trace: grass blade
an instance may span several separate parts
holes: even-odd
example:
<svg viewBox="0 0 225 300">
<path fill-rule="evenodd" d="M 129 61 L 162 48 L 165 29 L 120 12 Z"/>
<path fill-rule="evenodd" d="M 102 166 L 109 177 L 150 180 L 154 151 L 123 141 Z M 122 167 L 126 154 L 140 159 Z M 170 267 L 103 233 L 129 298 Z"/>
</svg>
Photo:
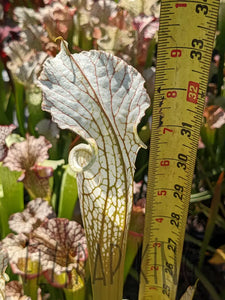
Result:
<svg viewBox="0 0 225 300">
<path fill-rule="evenodd" d="M 220 175 L 215 187 L 214 194 L 211 204 L 210 211 L 207 224 L 206 227 L 204 238 L 200 252 L 199 264 L 198 265 L 199 269 L 201 269 L 203 265 L 206 250 L 211 238 L 215 224 L 217 216 L 220 203 L 221 195 L 221 187 L 224 177 L 224 173 L 223 171 Z"/>
</svg>

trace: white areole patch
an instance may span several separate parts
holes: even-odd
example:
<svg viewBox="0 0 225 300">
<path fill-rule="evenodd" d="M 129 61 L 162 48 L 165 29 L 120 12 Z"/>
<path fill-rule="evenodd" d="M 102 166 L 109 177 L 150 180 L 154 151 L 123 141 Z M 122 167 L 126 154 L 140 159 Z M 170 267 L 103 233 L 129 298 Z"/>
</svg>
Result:
<svg viewBox="0 0 225 300">
<path fill-rule="evenodd" d="M 111 208 L 108 209 L 108 216 L 111 217 L 113 216 L 116 210 L 114 206 L 113 205 L 109 207 Z"/>
</svg>

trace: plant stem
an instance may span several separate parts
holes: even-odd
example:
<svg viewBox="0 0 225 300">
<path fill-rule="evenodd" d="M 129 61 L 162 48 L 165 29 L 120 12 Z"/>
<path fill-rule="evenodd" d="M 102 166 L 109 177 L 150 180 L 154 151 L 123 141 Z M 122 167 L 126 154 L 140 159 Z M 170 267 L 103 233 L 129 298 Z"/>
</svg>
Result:
<svg viewBox="0 0 225 300">
<path fill-rule="evenodd" d="M 121 300 L 123 293 L 124 274 L 124 270 L 125 250 L 123 246 L 121 250 L 115 246 L 116 249 L 111 249 L 110 253 L 111 257 L 108 261 L 103 261 L 103 258 L 100 246 L 97 251 L 96 259 L 94 263 L 90 264 L 90 256 L 89 258 L 89 262 L 91 270 L 92 285 L 93 297 L 94 300 L 105 300 L 107 294 L 107 300 Z M 112 254 L 114 251 L 114 255 Z M 114 246 L 114 244 L 111 245 Z"/>
<path fill-rule="evenodd" d="M 6 237 L 9 232 L 10 234 L 10 230 L 8 224 L 8 218 L 7 211 L 4 206 L 2 202 L 2 199 L 0 199 L 0 239 L 2 239 Z"/>
<path fill-rule="evenodd" d="M 15 81 L 14 82 L 14 95 L 16 110 L 17 118 L 19 126 L 20 132 L 20 133 L 24 138 L 26 130 L 25 129 L 24 122 L 25 120 L 24 115 L 24 86 L 21 84 Z"/>
<path fill-rule="evenodd" d="M 206 250 L 208 245 L 211 238 L 212 233 L 215 226 L 215 221 L 217 217 L 219 207 L 221 196 L 221 187 L 224 177 L 224 172 L 222 172 L 219 177 L 219 178 L 215 187 L 215 190 L 210 209 L 210 213 L 209 215 L 207 224 L 201 250 L 200 251 L 200 257 L 198 266 L 200 270 L 201 269 L 204 261 L 205 255 Z"/>
<path fill-rule="evenodd" d="M 155 50 L 156 45 L 156 41 L 157 43 L 155 36 L 150 42 L 149 46 L 148 51 L 146 62 L 145 68 L 150 67 L 152 66 L 152 62 Z"/>
<path fill-rule="evenodd" d="M 76 291 L 73 291 L 69 289 L 64 288 L 65 298 L 67 300 L 85 300 L 85 286 Z"/>
<path fill-rule="evenodd" d="M 128 275 L 130 271 L 135 258 L 137 254 L 139 248 L 141 244 L 143 238 L 141 237 L 135 237 L 132 235 L 128 233 L 127 247 L 126 252 L 124 268 L 124 284 Z"/>
<path fill-rule="evenodd" d="M 1 211 L 0 216 L 1 220 L 0 225 L 1 223 L 1 238 L 4 238 L 10 231 L 8 225 L 8 217 L 14 213 L 22 211 L 24 208 L 24 198 L 23 185 L 22 183 L 18 183 L 17 180 L 22 172 L 12 171 L 11 171 L 6 167 L 2 167 L 4 166 L 0 165 L 0 183 L 2 186 L 2 194 L 0 197 L 0 201 Z"/>
<path fill-rule="evenodd" d="M 23 279 L 23 284 L 24 294 L 30 297 L 31 297 L 32 300 L 36 300 L 38 299 L 37 290 L 38 292 L 37 278 L 29 279 L 24 279 L 23 277 L 22 281 Z"/>
<path fill-rule="evenodd" d="M 67 218 L 70 220 L 72 219 L 75 205 L 78 199 L 78 190 L 77 185 L 76 178 L 71 175 L 68 170 L 68 166 L 67 165 L 66 169 L 63 174 L 60 192 L 60 196 L 58 210 L 58 217 L 61 218 Z"/>
<path fill-rule="evenodd" d="M 212 193 L 213 193 L 213 188 L 211 182 L 208 177 L 207 173 L 206 173 L 202 164 L 200 160 L 200 159 L 197 158 L 197 166 L 198 166 L 200 171 L 202 172 L 205 177 L 204 179 L 205 179 L 208 185 L 208 186 Z"/>
</svg>

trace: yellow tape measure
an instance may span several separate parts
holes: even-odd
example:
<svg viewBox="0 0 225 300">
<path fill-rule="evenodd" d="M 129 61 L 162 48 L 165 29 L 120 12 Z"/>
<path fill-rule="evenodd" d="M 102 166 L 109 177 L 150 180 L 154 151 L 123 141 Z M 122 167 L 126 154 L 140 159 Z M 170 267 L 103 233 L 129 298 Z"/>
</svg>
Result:
<svg viewBox="0 0 225 300">
<path fill-rule="evenodd" d="M 183 245 L 185 228 L 191 191 L 191 187 L 204 105 L 214 39 L 219 5 L 219 0 L 198 0 L 176 1 L 162 0 L 161 10 L 157 62 L 153 116 L 147 195 L 146 220 L 144 238 L 139 299 L 153 300 L 164 299 L 175 299 L 176 295 Z"/>
</svg>

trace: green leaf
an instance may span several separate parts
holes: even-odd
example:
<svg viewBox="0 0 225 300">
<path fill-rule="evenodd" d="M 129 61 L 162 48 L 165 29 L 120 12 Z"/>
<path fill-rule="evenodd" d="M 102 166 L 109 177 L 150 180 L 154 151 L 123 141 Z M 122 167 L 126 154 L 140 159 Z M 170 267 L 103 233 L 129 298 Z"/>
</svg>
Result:
<svg viewBox="0 0 225 300">
<path fill-rule="evenodd" d="M 9 233 L 8 220 L 9 216 L 14 213 L 22 211 L 24 208 L 23 185 L 22 183 L 17 182 L 17 180 L 22 172 L 12 171 L 11 171 L 6 167 L 0 166 L 0 182 L 2 186 L 3 193 L 3 197 L 0 198 L 1 216 L 1 229 L 2 237 L 0 238 L 4 238 L 7 233 Z"/>
<path fill-rule="evenodd" d="M 25 123 L 24 104 L 24 86 L 15 80 L 14 83 L 14 98 L 16 109 L 16 113 L 19 126 L 21 136 L 25 136 L 25 128 L 24 121 Z"/>
<path fill-rule="evenodd" d="M 8 148 L 9 148 L 12 144 L 21 142 L 25 140 L 23 136 L 22 138 L 19 134 L 11 133 L 11 134 L 7 136 L 5 141 Z"/>
<path fill-rule="evenodd" d="M 8 224 L 8 213 L 6 209 L 2 203 L 2 198 L 0 198 L 0 239 L 2 239 L 7 236 L 8 233 L 10 233 L 10 230 Z"/>
<path fill-rule="evenodd" d="M 37 136 L 37 134 L 35 128 L 35 127 L 39 121 L 40 121 L 44 118 L 45 114 L 41 109 L 41 90 L 36 87 L 30 87 L 26 89 L 26 100 L 28 108 L 29 113 L 28 124 L 29 130 L 32 135 Z"/>
<path fill-rule="evenodd" d="M 78 198 L 78 192 L 76 178 L 69 173 L 69 167 L 67 166 L 63 175 L 61 187 L 60 191 L 60 195 L 58 213 L 58 217 L 61 218 L 66 218 L 70 220 L 72 220 L 73 212 L 74 212 L 74 208 Z"/>
<path fill-rule="evenodd" d="M 42 165 L 40 166 L 51 167 L 52 167 L 54 171 L 55 170 L 60 166 L 61 166 L 65 163 L 64 159 L 59 159 L 61 160 L 46 160 L 40 164 Z"/>
<path fill-rule="evenodd" d="M 215 143 L 215 136 L 216 130 L 214 129 L 212 129 L 208 126 L 206 125 L 201 127 L 201 135 L 202 141 L 205 145 L 207 147 L 211 150 L 213 146 Z"/>
<path fill-rule="evenodd" d="M 3 71 L 4 71 L 4 67 L 0 59 L 0 100 L 0 123 L 1 125 L 5 124 L 5 125 L 10 123 L 7 117 L 5 112 L 8 100 L 8 95 L 6 91 L 6 81 L 5 83 L 2 77 Z"/>
<path fill-rule="evenodd" d="M 208 191 L 202 191 L 204 192 L 200 192 L 195 194 L 191 194 L 190 204 L 191 203 L 200 202 L 204 200 L 211 199 L 212 197 L 211 193 Z"/>
</svg>

